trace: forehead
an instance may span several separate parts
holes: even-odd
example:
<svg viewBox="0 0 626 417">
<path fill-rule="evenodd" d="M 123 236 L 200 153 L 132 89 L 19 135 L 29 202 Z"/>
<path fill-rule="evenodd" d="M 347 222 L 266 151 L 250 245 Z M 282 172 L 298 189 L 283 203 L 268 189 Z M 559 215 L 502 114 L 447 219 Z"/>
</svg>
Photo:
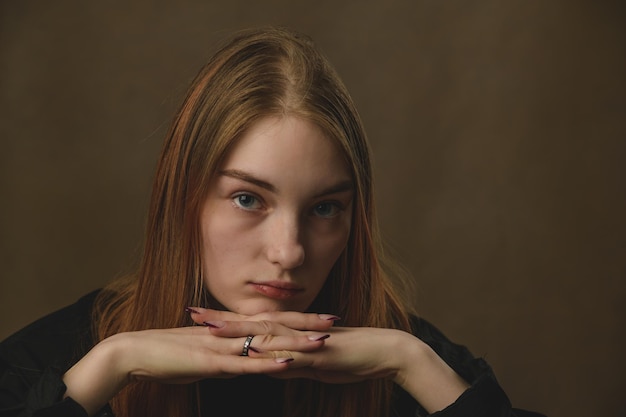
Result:
<svg viewBox="0 0 626 417">
<path fill-rule="evenodd" d="M 259 174 L 290 175 L 307 176 L 307 175 L 351 177 L 349 168 L 343 153 L 336 142 L 330 138 L 315 124 L 307 120 L 293 116 L 268 117 L 255 122 L 235 143 L 226 156 L 220 169 L 243 169 Z"/>
</svg>

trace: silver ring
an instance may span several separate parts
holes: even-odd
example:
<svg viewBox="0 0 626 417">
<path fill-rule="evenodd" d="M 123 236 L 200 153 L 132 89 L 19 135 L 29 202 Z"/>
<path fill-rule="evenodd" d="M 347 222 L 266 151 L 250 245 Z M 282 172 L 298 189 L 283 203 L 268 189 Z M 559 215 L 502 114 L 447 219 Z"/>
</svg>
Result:
<svg viewBox="0 0 626 417">
<path fill-rule="evenodd" d="M 244 342 L 242 351 L 241 356 L 249 356 L 248 353 L 250 346 L 251 343 L 254 337 L 253 335 L 248 335 L 250 336 L 247 336 L 245 341 Z"/>
</svg>

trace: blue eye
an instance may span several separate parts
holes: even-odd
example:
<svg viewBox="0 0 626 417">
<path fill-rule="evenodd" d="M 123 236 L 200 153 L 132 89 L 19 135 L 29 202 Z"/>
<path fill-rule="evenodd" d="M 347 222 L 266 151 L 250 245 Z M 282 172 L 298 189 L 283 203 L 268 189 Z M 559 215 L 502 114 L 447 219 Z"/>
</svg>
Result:
<svg viewBox="0 0 626 417">
<path fill-rule="evenodd" d="M 336 203 L 326 202 L 319 204 L 315 206 L 313 210 L 315 215 L 320 217 L 327 218 L 333 217 L 338 214 L 340 209 Z"/>
<path fill-rule="evenodd" d="M 234 197 L 233 200 L 235 205 L 240 208 L 248 210 L 252 210 L 256 209 L 260 207 L 260 203 L 257 198 L 251 195 L 247 194 L 242 194 Z"/>
</svg>

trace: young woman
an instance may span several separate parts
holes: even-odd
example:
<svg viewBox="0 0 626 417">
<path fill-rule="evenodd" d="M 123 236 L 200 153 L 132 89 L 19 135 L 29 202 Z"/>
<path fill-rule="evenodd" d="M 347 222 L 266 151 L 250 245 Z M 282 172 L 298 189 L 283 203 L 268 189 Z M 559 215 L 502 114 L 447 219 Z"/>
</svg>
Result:
<svg viewBox="0 0 626 417">
<path fill-rule="evenodd" d="M 466 349 L 450 342 L 430 324 L 412 315 L 399 296 L 381 251 L 374 213 L 369 152 L 361 122 L 349 96 L 336 74 L 308 39 L 286 30 L 269 28 L 241 33 L 216 53 L 195 79 L 166 139 L 155 177 L 143 255 L 137 273 L 94 293 L 20 331 L 0 345 L 0 411 L 8 416 L 251 416 L 417 416 L 439 411 L 441 416 L 506 416 L 526 414 L 512 408 L 484 360 L 474 359 Z"/>
</svg>

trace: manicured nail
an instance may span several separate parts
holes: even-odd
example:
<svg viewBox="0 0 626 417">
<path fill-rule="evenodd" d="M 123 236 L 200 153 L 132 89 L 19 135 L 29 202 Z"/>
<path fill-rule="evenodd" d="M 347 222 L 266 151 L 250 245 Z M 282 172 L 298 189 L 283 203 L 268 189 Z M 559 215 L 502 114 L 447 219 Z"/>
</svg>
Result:
<svg viewBox="0 0 626 417">
<path fill-rule="evenodd" d="M 226 323 L 223 321 L 206 321 L 202 323 L 207 327 L 216 328 L 220 328 L 224 327 Z"/>
<path fill-rule="evenodd" d="M 185 310 L 185 312 L 190 313 L 196 314 L 200 314 L 200 312 L 190 307 L 186 307 Z"/>
<path fill-rule="evenodd" d="M 277 358 L 274 360 L 278 363 L 284 363 L 291 362 L 295 359 L 293 358 Z"/>
<path fill-rule="evenodd" d="M 319 318 L 323 320 L 336 321 L 341 319 L 341 318 L 335 315 L 327 314 L 318 314 Z"/>
<path fill-rule="evenodd" d="M 325 334 L 320 336 L 318 335 L 312 335 L 308 336 L 308 339 L 312 341 L 319 341 L 324 340 L 330 337 L 330 334 Z"/>
</svg>

